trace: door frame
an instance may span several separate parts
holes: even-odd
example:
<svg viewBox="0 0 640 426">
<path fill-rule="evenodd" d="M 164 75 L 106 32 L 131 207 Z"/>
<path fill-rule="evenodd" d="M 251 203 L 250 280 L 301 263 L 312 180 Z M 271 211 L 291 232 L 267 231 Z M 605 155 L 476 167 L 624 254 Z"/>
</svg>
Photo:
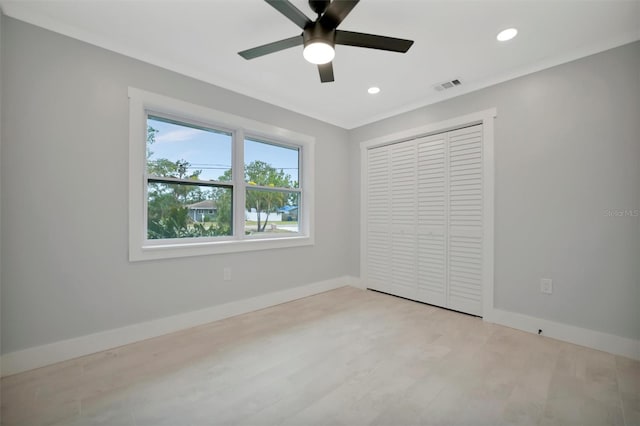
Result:
<svg viewBox="0 0 640 426">
<path fill-rule="evenodd" d="M 485 219 L 483 229 L 483 267 L 482 290 L 482 318 L 486 321 L 492 321 L 494 314 L 494 202 L 495 180 L 494 141 L 494 120 L 497 116 L 497 108 L 491 108 L 485 110 L 458 117 L 413 128 L 367 140 L 360 143 L 361 194 L 360 207 L 360 266 L 362 285 L 367 288 L 368 273 L 366 264 L 367 246 L 367 189 L 368 185 L 367 176 L 367 151 L 372 148 L 404 142 L 427 136 L 442 133 L 477 124 L 483 124 L 483 168 L 484 196 L 483 213 Z"/>
</svg>

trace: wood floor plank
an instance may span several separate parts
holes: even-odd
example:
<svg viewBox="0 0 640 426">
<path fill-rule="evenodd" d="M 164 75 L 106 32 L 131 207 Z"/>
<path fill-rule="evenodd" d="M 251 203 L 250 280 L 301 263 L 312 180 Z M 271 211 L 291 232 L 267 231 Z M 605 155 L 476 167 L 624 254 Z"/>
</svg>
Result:
<svg viewBox="0 0 640 426">
<path fill-rule="evenodd" d="M 1 425 L 145 426 L 172 425 L 432 425 L 640 425 L 640 362 L 487 323 L 477 318 L 375 292 L 343 288 L 303 299 L 1 379 Z"/>
</svg>

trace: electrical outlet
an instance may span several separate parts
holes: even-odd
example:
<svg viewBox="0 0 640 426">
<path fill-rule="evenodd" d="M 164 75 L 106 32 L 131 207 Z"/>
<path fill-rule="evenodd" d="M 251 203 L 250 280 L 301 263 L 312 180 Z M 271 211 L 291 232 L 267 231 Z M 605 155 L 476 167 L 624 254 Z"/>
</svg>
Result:
<svg viewBox="0 0 640 426">
<path fill-rule="evenodd" d="M 540 281 L 540 291 L 543 293 L 548 294 L 552 294 L 553 292 L 553 288 L 552 279 L 546 278 L 542 278 Z"/>
<path fill-rule="evenodd" d="M 229 267 L 225 267 L 223 270 L 223 277 L 224 281 L 230 281 L 231 279 L 231 268 Z"/>
</svg>

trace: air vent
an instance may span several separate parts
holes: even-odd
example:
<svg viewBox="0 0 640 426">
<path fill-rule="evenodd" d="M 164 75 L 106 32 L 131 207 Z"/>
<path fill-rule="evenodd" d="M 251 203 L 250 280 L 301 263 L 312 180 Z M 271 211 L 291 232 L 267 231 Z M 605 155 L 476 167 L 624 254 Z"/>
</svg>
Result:
<svg viewBox="0 0 640 426">
<path fill-rule="evenodd" d="M 437 91 L 441 91 L 455 87 L 461 85 L 461 81 L 458 79 L 455 79 L 441 83 L 436 84 L 433 88 Z"/>
</svg>

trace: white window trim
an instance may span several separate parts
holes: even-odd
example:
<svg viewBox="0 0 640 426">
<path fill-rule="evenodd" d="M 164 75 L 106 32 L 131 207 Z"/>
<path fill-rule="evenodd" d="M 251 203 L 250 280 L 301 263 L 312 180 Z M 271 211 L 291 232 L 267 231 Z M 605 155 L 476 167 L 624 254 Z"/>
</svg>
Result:
<svg viewBox="0 0 640 426">
<path fill-rule="evenodd" d="M 314 152 L 315 138 L 290 130 L 138 89 L 128 87 L 129 103 L 129 261 L 135 261 L 219 254 L 302 246 L 314 244 Z M 218 239 L 177 239 L 160 242 L 147 240 L 146 215 L 146 146 L 147 110 L 208 124 L 215 128 L 232 129 L 236 140 L 244 140 L 245 135 L 255 138 L 262 138 L 282 144 L 301 147 L 300 158 L 301 174 L 299 178 L 301 193 L 299 224 L 299 233 L 292 235 L 245 236 L 238 226 L 244 222 L 246 184 L 243 176 L 234 180 L 234 236 Z M 233 142 L 233 171 L 244 170 L 244 143 Z"/>
</svg>

